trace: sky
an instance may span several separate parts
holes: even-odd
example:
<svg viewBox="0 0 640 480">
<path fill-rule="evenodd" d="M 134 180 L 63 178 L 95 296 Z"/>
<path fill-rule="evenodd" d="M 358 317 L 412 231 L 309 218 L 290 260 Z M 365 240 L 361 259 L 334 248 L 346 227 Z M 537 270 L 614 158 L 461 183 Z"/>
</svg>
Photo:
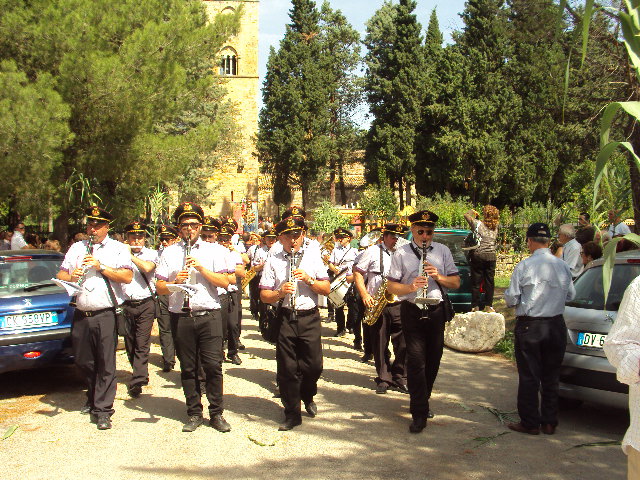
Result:
<svg viewBox="0 0 640 480">
<path fill-rule="evenodd" d="M 290 21 L 288 13 L 291 8 L 291 0 L 261 0 L 260 4 L 259 31 L 259 67 L 260 85 L 262 86 L 266 70 L 266 65 L 270 47 L 278 48 L 280 41 L 284 35 L 286 24 Z M 423 29 L 423 36 L 428 24 L 432 9 L 436 8 L 440 28 L 443 33 L 445 42 L 451 42 L 451 32 L 462 28 L 462 21 L 458 14 L 463 11 L 465 0 L 417 0 L 417 6 L 415 13 Z M 384 0 L 329 0 L 331 7 L 337 10 L 341 10 L 353 27 L 360 32 L 362 39 L 365 34 L 365 23 L 383 4 Z M 260 94 L 258 101 L 260 109 L 262 106 L 262 99 Z M 323 0 L 315 0 L 319 8 Z"/>
</svg>

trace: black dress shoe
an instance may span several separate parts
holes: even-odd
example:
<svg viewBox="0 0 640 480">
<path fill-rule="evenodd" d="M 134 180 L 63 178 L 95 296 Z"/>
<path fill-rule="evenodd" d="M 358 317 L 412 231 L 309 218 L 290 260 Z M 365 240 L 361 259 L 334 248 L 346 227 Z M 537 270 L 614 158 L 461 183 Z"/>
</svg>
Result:
<svg viewBox="0 0 640 480">
<path fill-rule="evenodd" d="M 203 422 L 203 417 L 199 415 L 194 415 L 189 417 L 189 421 L 183 425 L 182 431 L 185 432 L 192 432 L 196 430 Z"/>
<path fill-rule="evenodd" d="M 245 350 L 246 347 L 241 343 L 238 343 L 237 347 L 239 351 L 240 350 Z"/>
<path fill-rule="evenodd" d="M 112 425 L 109 417 L 107 416 L 102 416 L 97 418 L 97 429 L 100 430 L 104 430 L 111 429 Z"/>
<path fill-rule="evenodd" d="M 408 388 L 403 384 L 395 384 L 391 386 L 391 389 L 398 392 L 406 394 L 409 394 Z"/>
<path fill-rule="evenodd" d="M 375 392 L 377 394 L 386 394 L 388 389 L 388 387 L 386 383 L 381 383 L 377 385 Z"/>
<path fill-rule="evenodd" d="M 174 366 L 174 364 L 168 363 L 164 363 L 162 370 L 164 373 L 169 372 L 173 370 Z"/>
<path fill-rule="evenodd" d="M 533 435 L 539 435 L 540 431 L 540 429 L 536 427 L 530 428 L 525 426 L 521 423 L 510 423 L 506 426 L 510 429 L 519 433 L 523 433 Z"/>
<path fill-rule="evenodd" d="M 228 357 L 228 362 L 229 362 L 235 365 L 241 365 L 242 363 L 242 361 L 239 355 L 235 354 L 230 357 Z"/>
<path fill-rule="evenodd" d="M 365 363 L 369 362 L 373 358 L 372 354 L 368 354 L 368 353 L 364 355 L 363 355 L 360 360 L 363 363 Z"/>
<path fill-rule="evenodd" d="M 409 431 L 412 433 L 419 433 L 423 431 L 427 424 L 427 418 L 425 417 L 415 417 L 409 427 Z"/>
<path fill-rule="evenodd" d="M 134 398 L 138 398 L 142 392 L 142 387 L 139 385 L 135 385 L 133 386 L 128 388 L 128 392 L 131 397 Z"/>
<path fill-rule="evenodd" d="M 338 330 L 334 336 L 335 337 L 342 337 L 346 336 L 346 334 L 345 330 L 340 330 L 339 332 Z"/>
<path fill-rule="evenodd" d="M 278 430 L 281 431 L 287 431 L 292 429 L 297 426 L 301 425 L 302 421 L 301 418 L 291 417 L 286 419 L 284 423 L 280 424 Z"/>
<path fill-rule="evenodd" d="M 362 351 L 362 345 L 359 343 L 354 343 L 354 349 L 358 351 Z"/>
<path fill-rule="evenodd" d="M 80 409 L 80 413 L 83 414 L 89 414 L 91 411 L 91 406 L 88 402 Z"/>
<path fill-rule="evenodd" d="M 550 424 L 542 424 L 540 428 L 541 432 L 548 435 L 552 435 L 554 434 L 556 429 L 556 425 Z"/>
<path fill-rule="evenodd" d="M 225 420 L 222 414 L 216 414 L 211 418 L 209 423 L 211 427 L 212 427 L 218 431 L 223 433 L 230 432 L 231 428 L 230 424 Z"/>
<path fill-rule="evenodd" d="M 311 402 L 305 402 L 305 409 L 309 416 L 313 418 L 317 415 L 317 406 L 315 402 L 313 401 L 309 401 Z"/>
<path fill-rule="evenodd" d="M 435 415 L 434 414 L 431 410 L 429 410 L 427 416 L 428 419 L 430 419 L 434 418 Z"/>
</svg>

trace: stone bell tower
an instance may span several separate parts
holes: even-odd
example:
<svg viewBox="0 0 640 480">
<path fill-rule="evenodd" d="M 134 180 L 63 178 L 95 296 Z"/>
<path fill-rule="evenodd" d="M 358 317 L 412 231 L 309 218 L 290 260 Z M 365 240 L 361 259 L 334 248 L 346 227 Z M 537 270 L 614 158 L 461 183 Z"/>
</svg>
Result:
<svg viewBox="0 0 640 480">
<path fill-rule="evenodd" d="M 205 205 L 207 213 L 215 215 L 223 214 L 231 215 L 232 204 L 244 201 L 258 201 L 258 188 L 259 166 L 254 141 L 258 128 L 258 105 L 257 100 L 259 89 L 258 62 L 258 24 L 259 0 L 203 0 L 209 17 L 213 18 L 218 14 L 233 13 L 242 7 L 241 25 L 238 35 L 230 38 L 218 54 L 218 74 L 225 80 L 228 98 L 234 104 L 236 112 L 236 121 L 240 129 L 240 139 L 241 147 L 237 154 L 230 155 L 222 161 L 210 182 L 209 198 Z"/>
</svg>

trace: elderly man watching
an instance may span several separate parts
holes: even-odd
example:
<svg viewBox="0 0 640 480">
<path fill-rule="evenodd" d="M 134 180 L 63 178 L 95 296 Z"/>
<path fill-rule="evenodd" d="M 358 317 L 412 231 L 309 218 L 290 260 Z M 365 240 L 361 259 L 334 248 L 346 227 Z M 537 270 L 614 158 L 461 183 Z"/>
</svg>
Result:
<svg viewBox="0 0 640 480">
<path fill-rule="evenodd" d="M 580 243 L 575 239 L 576 233 L 574 226 L 570 224 L 564 224 L 559 227 L 558 234 L 558 241 L 561 246 L 556 253 L 557 256 L 567 263 L 571 271 L 572 278 L 575 279 L 583 271 L 583 265 L 580 253 L 581 249 Z"/>
</svg>

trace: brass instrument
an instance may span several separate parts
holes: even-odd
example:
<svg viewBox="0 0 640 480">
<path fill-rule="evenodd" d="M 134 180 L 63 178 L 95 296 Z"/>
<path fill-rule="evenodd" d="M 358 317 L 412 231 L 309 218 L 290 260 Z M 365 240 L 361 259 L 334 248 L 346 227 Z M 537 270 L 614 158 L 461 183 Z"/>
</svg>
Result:
<svg viewBox="0 0 640 480">
<path fill-rule="evenodd" d="M 387 280 L 385 277 L 378 288 L 373 299 L 373 305 L 365 310 L 365 316 L 362 322 L 370 326 L 375 324 L 382 314 L 383 309 L 390 303 L 396 301 L 396 297 L 387 291 Z"/>
<path fill-rule="evenodd" d="M 96 238 L 92 235 L 89 235 L 85 256 L 88 255 L 92 255 L 93 253 L 94 239 Z M 83 284 L 87 273 L 89 269 L 89 267 L 83 264 L 81 267 L 82 273 L 78 280 L 77 284 L 80 286 Z M 76 305 L 76 301 L 77 295 L 74 295 L 71 299 L 69 305 L 75 307 Z"/>
<path fill-rule="evenodd" d="M 257 273 L 253 266 L 246 272 L 246 274 L 244 278 L 242 278 L 241 285 L 241 290 L 243 290 L 247 287 L 251 280 L 255 277 Z"/>
<path fill-rule="evenodd" d="M 324 264 L 328 266 L 329 262 L 325 257 L 331 254 L 333 250 L 335 247 L 335 241 L 331 238 L 330 238 L 322 244 L 320 249 L 321 251 L 321 257 L 324 263 Z"/>
<path fill-rule="evenodd" d="M 181 310 L 184 312 L 191 312 L 190 295 L 185 291 L 184 296 L 183 305 Z M 185 267 L 186 265 L 186 258 L 190 256 L 191 252 L 191 239 L 190 236 L 187 240 L 185 248 Z M 189 276 L 185 283 L 189 283 L 191 278 L 191 269 L 189 269 Z"/>
</svg>

